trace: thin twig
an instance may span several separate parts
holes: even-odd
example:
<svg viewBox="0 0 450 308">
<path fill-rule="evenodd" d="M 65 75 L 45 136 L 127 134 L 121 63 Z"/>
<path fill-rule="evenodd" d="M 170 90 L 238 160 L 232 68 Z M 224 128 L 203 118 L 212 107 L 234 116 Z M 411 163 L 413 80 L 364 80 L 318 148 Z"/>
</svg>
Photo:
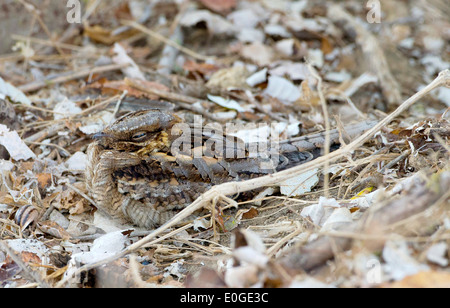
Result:
<svg viewBox="0 0 450 308">
<path fill-rule="evenodd" d="M 128 93 L 127 89 L 126 91 L 125 89 L 124 91 L 118 100 L 115 107 L 113 114 L 113 118 L 115 118 L 120 109 L 121 104 L 123 100 Z"/>
<path fill-rule="evenodd" d="M 64 182 L 64 184 L 76 192 L 87 200 L 94 206 L 98 208 L 98 207 L 94 200 L 93 200 L 88 196 L 77 188 L 71 184 L 67 182 Z"/>
<path fill-rule="evenodd" d="M 319 96 L 325 123 L 325 137 L 324 152 L 324 156 L 328 156 L 330 152 L 330 131 L 331 127 L 330 126 L 328 110 L 323 92 L 322 79 L 314 68 L 310 63 L 307 63 L 308 68 L 311 73 L 318 81 L 317 89 Z M 323 170 L 324 178 L 324 194 L 327 198 L 329 194 L 329 176 L 328 169 L 329 171 L 330 162 L 326 160 L 324 167 L 324 172 Z"/>
<path fill-rule="evenodd" d="M 50 40 L 52 41 L 53 45 L 60 55 L 65 55 L 65 54 L 59 46 L 55 45 L 52 39 L 52 36 L 48 28 L 42 19 L 37 10 L 32 4 L 28 3 L 23 0 L 15 0 L 17 1 L 23 5 L 26 10 L 34 16 Z"/>
<path fill-rule="evenodd" d="M 33 43 L 42 45 L 55 47 L 56 46 L 63 48 L 68 49 L 75 51 L 82 51 L 84 47 L 82 47 L 75 45 L 63 43 L 55 42 L 37 38 L 15 34 L 11 34 L 11 38 L 18 41 L 29 41 Z M 65 56 L 64 53 L 63 56 Z"/>
<path fill-rule="evenodd" d="M 57 148 L 62 151 L 68 156 L 72 155 L 71 154 L 71 153 L 62 147 L 56 144 L 50 143 L 43 143 L 39 142 L 25 141 L 25 143 L 36 145 L 43 146 L 48 146 Z"/>
<path fill-rule="evenodd" d="M 269 257 L 274 255 L 280 248 L 296 236 L 305 230 L 302 227 L 301 229 L 300 223 L 297 221 L 295 221 L 296 228 L 294 232 L 289 233 L 288 235 L 284 237 L 268 249 L 267 249 L 266 253 Z"/>
<path fill-rule="evenodd" d="M 357 35 L 356 37 L 356 41 L 362 50 L 366 62 L 377 77 L 383 93 L 389 104 L 397 107 L 401 101 L 401 92 L 399 84 L 392 74 L 384 53 L 380 45 L 380 43 L 372 33 L 364 27 L 361 23 L 338 4 L 334 4 L 329 7 L 328 12 L 328 17 L 333 21 L 339 22 L 346 21 L 355 31 Z"/>
</svg>

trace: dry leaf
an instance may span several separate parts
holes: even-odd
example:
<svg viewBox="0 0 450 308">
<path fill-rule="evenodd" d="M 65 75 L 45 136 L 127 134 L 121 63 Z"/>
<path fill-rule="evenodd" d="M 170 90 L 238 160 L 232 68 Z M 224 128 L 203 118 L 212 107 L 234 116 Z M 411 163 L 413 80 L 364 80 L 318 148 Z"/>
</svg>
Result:
<svg viewBox="0 0 450 308">
<path fill-rule="evenodd" d="M 0 145 L 4 146 L 13 160 L 27 160 L 31 158 L 36 158 L 36 156 L 22 140 L 16 131 L 11 131 L 4 125 L 0 123 Z"/>
<path fill-rule="evenodd" d="M 291 82 L 284 78 L 276 76 L 270 76 L 268 80 L 269 80 L 267 88 L 265 89 L 263 93 L 272 97 L 276 98 L 282 102 L 286 104 L 292 103 L 299 99 L 301 96 L 300 90 Z"/>
<path fill-rule="evenodd" d="M 246 79 L 246 83 L 250 86 L 253 87 L 258 85 L 267 81 L 267 75 L 268 69 L 266 68 L 263 69 L 253 74 Z"/>
<path fill-rule="evenodd" d="M 22 261 L 25 263 L 40 264 L 42 263 L 42 260 L 34 253 L 27 251 L 22 251 L 21 254 Z"/>
<path fill-rule="evenodd" d="M 85 153 L 81 152 L 76 152 L 64 163 L 67 167 L 67 169 L 73 173 L 79 173 L 83 172 L 86 168 L 87 155 Z"/>
<path fill-rule="evenodd" d="M 322 37 L 322 40 L 321 49 L 324 55 L 326 55 L 330 53 L 334 50 L 332 42 L 326 37 Z"/>
<path fill-rule="evenodd" d="M 218 96 L 214 96 L 209 94 L 207 96 L 209 100 L 210 100 L 218 105 L 228 109 L 232 109 L 237 111 L 240 112 L 246 111 L 237 101 L 230 99 L 226 99 L 222 97 Z"/>
<path fill-rule="evenodd" d="M 237 4 L 237 0 L 200 0 L 200 1 L 203 5 L 209 9 L 218 13 L 226 13 L 230 11 L 234 8 L 235 8 Z"/>
<path fill-rule="evenodd" d="M 280 183 L 280 189 L 281 193 L 287 196 L 299 196 L 307 192 L 310 192 L 313 187 L 319 182 L 318 172 L 318 168 L 314 169 L 306 172 L 297 177 L 291 178 Z"/>
<path fill-rule="evenodd" d="M 220 69 L 219 67 L 213 64 L 207 63 L 198 63 L 194 61 L 190 60 L 188 60 L 183 64 L 183 69 L 188 71 L 191 75 L 194 74 L 198 74 L 203 77 L 209 77 L 214 73 Z"/>
<path fill-rule="evenodd" d="M 114 14 L 116 19 L 119 20 L 127 19 L 129 20 L 133 18 L 129 5 L 127 2 L 123 2 L 125 3 L 122 3 L 115 9 Z"/>
<path fill-rule="evenodd" d="M 198 274 L 194 275 L 188 275 L 184 284 L 185 288 L 222 288 L 226 287 L 226 284 L 216 271 L 212 269 L 208 268 L 201 268 Z"/>
<path fill-rule="evenodd" d="M 52 184 L 52 174 L 48 173 L 39 173 L 35 176 L 37 177 L 39 191 L 40 191 L 42 195 L 46 188 L 50 187 Z"/>
<path fill-rule="evenodd" d="M 153 89 L 168 92 L 170 89 L 164 85 L 160 83 L 151 81 L 134 79 L 130 78 L 125 78 L 124 82 L 126 85 L 135 84 L 142 88 L 149 89 Z M 149 97 L 151 97 L 158 99 L 160 97 L 154 94 L 144 93 L 141 91 L 139 91 L 143 97 L 148 97 L 146 98 L 152 99 Z M 133 92 L 136 93 L 138 92 Z"/>
<path fill-rule="evenodd" d="M 0 99 L 5 100 L 7 96 L 12 102 L 14 102 L 24 104 L 30 106 L 32 103 L 24 93 L 15 87 L 11 84 L 7 82 L 5 82 L 0 76 Z"/>
<path fill-rule="evenodd" d="M 384 287 L 393 288 L 450 288 L 450 273 L 446 272 L 428 271 L 423 271 L 413 275 L 408 276 L 401 280 L 388 284 L 383 285 Z"/>
<path fill-rule="evenodd" d="M 257 217 L 259 213 L 257 209 L 255 207 L 251 207 L 250 209 L 242 214 L 242 219 L 251 219 Z"/>
<path fill-rule="evenodd" d="M 79 201 L 72 205 L 69 211 L 70 214 L 73 215 L 80 214 L 90 210 L 91 208 L 89 205 L 88 206 L 84 200 L 79 200 Z"/>
<path fill-rule="evenodd" d="M 214 14 L 207 10 L 196 10 L 198 11 L 186 12 L 180 20 L 180 25 L 187 27 L 192 27 L 196 25 L 201 22 L 206 23 L 208 29 L 211 33 L 216 35 L 221 34 L 230 35 L 234 34 L 237 30 L 237 28 L 227 20 L 220 16 L 221 15 Z"/>
<path fill-rule="evenodd" d="M 20 272 L 22 268 L 18 265 L 7 255 L 5 260 L 4 261 L 0 263 L 0 282 L 4 281 L 14 276 Z"/>
<path fill-rule="evenodd" d="M 57 103 L 53 109 L 54 113 L 55 111 L 54 118 L 56 120 L 58 120 L 71 117 L 72 116 L 80 113 L 82 110 L 76 103 L 66 97 L 65 96 L 63 100 L 62 101 Z"/>
<path fill-rule="evenodd" d="M 427 259 L 428 261 L 439 265 L 443 267 L 447 267 L 449 263 L 449 260 L 447 256 L 448 247 L 447 243 L 443 242 L 438 242 L 440 243 L 433 244 L 427 251 Z"/>
<path fill-rule="evenodd" d="M 134 61 L 127 53 L 127 52 L 124 47 L 117 43 L 115 43 L 113 49 L 114 54 L 115 54 L 112 58 L 113 62 L 117 64 L 127 64 L 128 66 L 122 69 L 122 71 L 125 75 L 126 77 L 134 79 L 145 80 L 145 76 L 144 75 L 140 70 L 138 66 Z"/>
<path fill-rule="evenodd" d="M 235 67 L 227 68 L 219 70 L 212 75 L 210 79 L 206 84 L 207 87 L 215 89 L 224 90 L 228 90 L 231 88 L 247 88 L 246 79 L 249 74 L 246 68 L 242 66 L 237 66 Z"/>
<path fill-rule="evenodd" d="M 245 58 L 252 61 L 256 64 L 260 66 L 266 66 L 271 64 L 275 56 L 273 50 L 269 47 L 263 44 L 258 42 L 254 42 L 254 43 L 242 47 L 241 51 L 241 55 Z"/>
<path fill-rule="evenodd" d="M 75 191 L 65 186 L 61 185 L 57 186 L 56 193 L 57 193 L 56 198 L 52 201 L 52 205 L 56 208 L 60 210 L 62 209 L 69 210 L 69 212 L 75 214 L 79 214 L 90 209 L 88 202 Z M 77 182 L 72 185 L 81 191 L 85 191 L 85 186 L 83 182 Z"/>
</svg>

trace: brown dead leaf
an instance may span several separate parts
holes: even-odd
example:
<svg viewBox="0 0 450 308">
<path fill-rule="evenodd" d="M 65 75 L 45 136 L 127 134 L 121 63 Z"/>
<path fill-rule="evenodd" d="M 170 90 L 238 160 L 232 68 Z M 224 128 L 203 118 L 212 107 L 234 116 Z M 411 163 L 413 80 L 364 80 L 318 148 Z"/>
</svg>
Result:
<svg viewBox="0 0 450 308">
<path fill-rule="evenodd" d="M 83 213 L 90 210 L 92 208 L 84 201 L 86 200 L 82 199 L 77 202 L 70 208 L 69 213 L 72 215 L 82 214 Z"/>
<path fill-rule="evenodd" d="M 59 210 L 63 209 L 68 210 L 72 214 L 79 214 L 90 209 L 88 202 L 75 191 L 65 186 L 58 186 L 56 192 L 54 193 L 58 193 L 52 202 L 52 205 Z M 72 184 L 81 191 L 85 191 L 85 187 L 84 183 L 80 182 L 75 182 L 77 183 Z"/>
<path fill-rule="evenodd" d="M 234 249 L 238 249 L 236 248 L 247 246 L 248 244 L 246 239 L 245 236 L 240 229 L 237 229 L 233 231 L 234 238 L 234 242 L 233 245 Z"/>
<path fill-rule="evenodd" d="M 257 216 L 258 216 L 259 213 L 258 210 L 254 207 L 250 208 L 249 210 L 242 214 L 242 219 L 251 219 Z"/>
<path fill-rule="evenodd" d="M 246 120 L 255 122 L 262 119 L 261 118 L 261 117 L 253 112 L 249 111 L 239 112 L 239 116 Z"/>
<path fill-rule="evenodd" d="M 193 75 L 197 74 L 203 77 L 209 77 L 214 73 L 220 69 L 219 67 L 213 64 L 205 63 L 198 63 L 194 61 L 189 60 L 184 63 L 183 68 L 191 74 Z"/>
<path fill-rule="evenodd" d="M 21 174 L 29 172 L 27 171 L 32 171 L 34 163 L 34 161 L 31 161 L 27 162 L 22 162 L 18 164 L 18 172 Z"/>
<path fill-rule="evenodd" d="M 238 1 L 234 0 L 200 0 L 200 1 L 204 6 L 213 11 L 219 13 L 227 13 L 229 12 L 236 7 Z"/>
<path fill-rule="evenodd" d="M 84 30 L 84 35 L 88 37 L 92 40 L 107 45 L 111 45 L 115 43 L 128 38 L 132 36 L 138 32 L 134 28 L 116 35 L 114 35 L 110 29 L 106 29 L 98 25 L 93 26 L 85 25 Z"/>
<path fill-rule="evenodd" d="M 301 92 L 301 96 L 299 100 L 297 100 L 296 104 L 304 110 L 305 109 L 310 111 L 311 107 L 317 106 L 320 104 L 320 100 L 319 96 L 317 92 L 311 89 L 309 85 L 308 80 L 303 80 L 300 86 L 301 86 L 302 91 Z"/>
<path fill-rule="evenodd" d="M 129 6 L 127 2 L 124 2 L 119 5 L 114 12 L 114 14 L 117 20 L 126 19 L 131 20 L 133 17 L 130 10 Z"/>
<path fill-rule="evenodd" d="M 1 192 L 0 190 L 0 203 L 7 204 L 13 204 L 14 202 L 14 200 L 12 196 L 7 192 Z"/>
<path fill-rule="evenodd" d="M 45 189 L 51 186 L 52 182 L 52 175 L 49 173 L 40 173 L 36 175 L 38 183 L 38 187 L 41 194 L 41 195 L 45 195 L 43 193 Z"/>
<path fill-rule="evenodd" d="M 404 279 L 388 284 L 384 285 L 384 287 L 393 288 L 450 288 L 450 273 L 445 272 L 429 271 L 424 271 L 413 275 L 405 277 Z"/>
<path fill-rule="evenodd" d="M 321 49 L 324 55 L 326 55 L 330 53 L 334 50 L 332 42 L 328 39 L 329 38 L 324 37 L 322 39 Z"/>
<path fill-rule="evenodd" d="M 39 229 L 43 232 L 53 236 L 57 238 L 67 240 L 71 238 L 70 234 L 63 228 L 60 225 L 53 221 L 43 221 L 38 223 Z"/>
<path fill-rule="evenodd" d="M 450 125 L 448 121 L 444 119 L 437 121 L 433 119 L 427 119 L 417 123 L 411 127 L 407 128 L 398 128 L 393 130 L 389 133 L 385 133 L 384 135 L 388 141 L 398 143 L 402 140 L 407 147 L 414 151 L 419 151 L 420 154 L 430 149 L 435 151 L 444 150 L 436 139 L 435 135 L 438 135 L 445 140 L 450 133 Z"/>
<path fill-rule="evenodd" d="M 25 263 L 41 264 L 42 262 L 40 258 L 34 253 L 27 251 L 22 251 L 21 254 L 22 261 Z"/>
</svg>

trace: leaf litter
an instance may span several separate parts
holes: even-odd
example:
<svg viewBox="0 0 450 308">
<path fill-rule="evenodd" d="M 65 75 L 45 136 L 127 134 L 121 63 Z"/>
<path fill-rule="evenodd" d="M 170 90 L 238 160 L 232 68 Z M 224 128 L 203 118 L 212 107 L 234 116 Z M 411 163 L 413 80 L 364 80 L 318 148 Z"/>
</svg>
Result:
<svg viewBox="0 0 450 308">
<path fill-rule="evenodd" d="M 443 1 L 419 2 L 382 1 L 381 23 L 366 23 L 368 9 L 359 1 L 197 1 L 127 1 L 93 2 L 84 25 L 63 31 L 49 23 L 53 38 L 15 35 L 17 54 L 8 49 L 0 57 L 0 215 L 1 231 L 0 254 L 0 282 L 2 287 L 98 287 L 107 286 L 136 287 L 377 287 L 450 286 L 449 261 L 449 135 L 449 71 L 448 41 L 449 26 Z M 216 203 L 214 212 L 187 225 L 161 229 L 157 238 L 152 231 L 121 224 L 104 217 L 84 186 L 85 153 L 92 135 L 124 113 L 153 107 L 176 113 L 189 122 L 198 113 L 207 121 L 258 124 L 239 132 L 249 143 L 260 141 L 274 121 L 278 139 L 292 139 L 333 126 L 340 128 L 341 149 L 349 149 L 333 161 L 333 147 L 327 164 L 316 164 L 301 174 L 282 178 L 272 186 L 259 182 L 261 190 L 249 195 L 244 193 L 232 202 Z M 356 120 L 384 121 L 393 117 L 355 148 L 341 127 Z M 426 89 L 442 70 L 440 86 L 401 110 L 408 98 Z M 403 20 L 402 11 L 412 11 L 411 22 Z"/>
</svg>

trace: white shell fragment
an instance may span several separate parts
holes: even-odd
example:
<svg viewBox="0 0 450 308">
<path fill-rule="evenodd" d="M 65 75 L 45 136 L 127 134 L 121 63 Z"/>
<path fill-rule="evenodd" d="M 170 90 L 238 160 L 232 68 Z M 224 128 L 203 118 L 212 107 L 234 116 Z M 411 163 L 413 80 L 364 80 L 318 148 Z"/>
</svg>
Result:
<svg viewBox="0 0 450 308">
<path fill-rule="evenodd" d="M 207 10 L 198 10 L 194 11 L 185 13 L 181 19 L 180 18 L 180 23 L 182 26 L 189 27 L 193 26 L 200 22 L 205 22 L 207 25 L 209 31 L 214 34 L 234 34 L 237 29 L 234 25 L 224 18 L 217 14 L 214 14 Z"/>
<path fill-rule="evenodd" d="M 253 87 L 266 81 L 267 79 L 267 75 L 268 69 L 266 68 L 263 69 L 253 74 L 246 79 L 246 83 L 250 86 Z"/>
<path fill-rule="evenodd" d="M 31 158 L 36 158 L 36 156 L 29 148 L 21 139 L 16 131 L 11 131 L 4 125 L 0 123 L 0 145 L 3 145 L 5 147 L 12 159 L 17 160 L 27 160 Z"/>
</svg>

